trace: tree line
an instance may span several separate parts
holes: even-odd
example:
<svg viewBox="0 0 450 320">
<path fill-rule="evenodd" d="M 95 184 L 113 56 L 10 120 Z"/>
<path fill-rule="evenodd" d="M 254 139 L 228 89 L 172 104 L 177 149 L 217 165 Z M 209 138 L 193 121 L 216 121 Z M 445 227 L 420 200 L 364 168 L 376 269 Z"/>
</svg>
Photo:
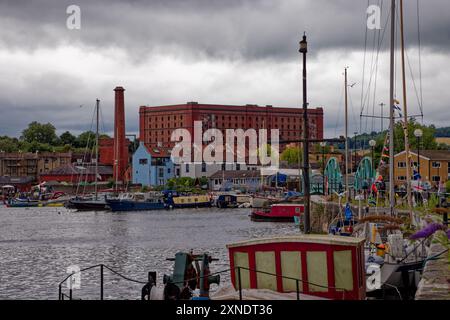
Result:
<svg viewBox="0 0 450 320">
<path fill-rule="evenodd" d="M 56 127 L 50 123 L 45 124 L 34 121 L 29 124 L 27 128 L 23 130 L 21 135 L 19 138 L 6 136 L 0 136 L 0 151 L 7 152 L 38 152 L 53 152 L 84 151 L 86 147 L 92 149 L 95 144 L 95 133 L 91 131 L 87 131 L 83 132 L 77 136 L 67 131 L 58 136 L 56 133 Z M 110 137 L 107 135 L 103 134 L 99 137 Z"/>
</svg>

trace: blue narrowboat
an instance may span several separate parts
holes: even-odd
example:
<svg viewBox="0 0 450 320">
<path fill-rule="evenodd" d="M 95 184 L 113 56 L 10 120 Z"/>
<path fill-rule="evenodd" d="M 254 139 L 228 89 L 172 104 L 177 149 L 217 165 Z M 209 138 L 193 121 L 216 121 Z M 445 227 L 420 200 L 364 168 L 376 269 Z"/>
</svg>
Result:
<svg viewBox="0 0 450 320">
<path fill-rule="evenodd" d="M 148 196 L 142 193 L 136 193 L 134 194 L 126 194 L 122 195 L 117 199 L 113 199 L 107 200 L 107 206 L 110 210 L 114 212 L 121 211 L 138 211 L 161 210 L 167 207 L 162 196 L 163 195 L 158 196 L 154 195 Z"/>
</svg>

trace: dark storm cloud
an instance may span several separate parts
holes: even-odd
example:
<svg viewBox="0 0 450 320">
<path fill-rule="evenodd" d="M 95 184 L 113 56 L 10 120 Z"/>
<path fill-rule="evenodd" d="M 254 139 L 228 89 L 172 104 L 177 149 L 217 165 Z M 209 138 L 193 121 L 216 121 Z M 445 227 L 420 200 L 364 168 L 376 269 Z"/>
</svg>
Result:
<svg viewBox="0 0 450 320">
<path fill-rule="evenodd" d="M 59 130 L 83 131 L 89 129 L 95 98 L 101 98 L 106 132 L 112 128 L 113 89 L 117 84 L 126 87 L 127 129 L 130 133 L 138 130 L 138 107 L 145 104 L 154 105 L 191 101 L 246 104 L 251 103 L 298 106 L 300 99 L 297 71 L 298 65 L 298 43 L 304 30 L 308 35 L 311 61 L 310 88 L 311 106 L 324 105 L 327 130 L 335 125 L 339 101 L 342 67 L 352 65 L 352 76 L 361 79 L 365 32 L 367 0 L 120 0 L 38 0 L 0 0 L 0 86 L 2 90 L 0 97 L 0 134 L 18 134 L 30 121 L 53 122 Z M 429 60 L 437 53 L 447 54 L 450 47 L 450 0 L 420 0 L 421 20 L 421 41 L 423 48 L 423 73 L 428 119 L 440 122 L 439 110 L 446 108 L 447 85 L 449 77 L 444 74 L 435 75 L 440 70 L 448 70 L 449 59 Z M 405 0 L 406 30 L 406 44 L 417 49 L 416 0 Z M 66 7 L 73 4 L 80 5 L 82 15 L 81 30 L 67 30 L 66 25 Z M 387 20 L 390 0 L 370 0 L 369 4 L 383 4 L 382 27 Z M 58 54 L 59 48 L 73 48 L 82 54 Z M 371 53 L 375 31 L 368 31 L 368 52 Z M 379 86 L 388 83 L 388 73 L 385 69 L 380 75 Z M 388 33 L 383 41 L 383 51 L 388 47 Z M 170 57 L 162 63 L 156 57 Z M 31 62 L 20 68 L 27 58 Z"/>
<path fill-rule="evenodd" d="M 362 50 L 364 45 L 365 15 L 367 4 L 366 0 L 286 0 L 282 1 L 254 0 L 205 0 L 147 1 L 141 0 L 129 1 L 107 0 L 93 1 L 57 1 L 44 0 L 40 1 L 2 1 L 0 5 L 0 43 L 8 48 L 31 49 L 68 44 L 84 45 L 92 50 L 99 47 L 118 47 L 126 50 L 137 63 L 146 55 L 154 51 L 168 52 L 179 55 L 202 54 L 218 58 L 281 59 L 296 56 L 300 34 L 306 29 L 311 40 L 311 50 L 323 50 L 341 48 L 352 50 Z M 448 50 L 450 35 L 450 3 L 446 0 L 421 1 L 421 20 L 422 43 L 436 50 Z M 417 40 L 416 0 L 405 1 L 407 37 L 409 45 L 415 45 Z M 69 4 L 80 5 L 82 13 L 82 29 L 78 31 L 68 30 L 65 26 L 67 16 L 65 12 Z M 382 26 L 386 21 L 390 1 L 371 0 L 370 4 L 383 4 Z M 370 31 L 368 35 L 370 44 L 374 31 Z"/>
</svg>

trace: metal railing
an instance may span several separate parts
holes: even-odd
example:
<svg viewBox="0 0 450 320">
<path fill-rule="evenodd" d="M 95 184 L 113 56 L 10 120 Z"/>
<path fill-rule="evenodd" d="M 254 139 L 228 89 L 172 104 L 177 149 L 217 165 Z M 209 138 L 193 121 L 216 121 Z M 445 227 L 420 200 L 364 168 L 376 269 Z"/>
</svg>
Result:
<svg viewBox="0 0 450 320">
<path fill-rule="evenodd" d="M 148 281 L 146 282 L 133 279 L 123 275 L 110 267 L 106 265 L 102 264 L 98 264 L 85 268 L 78 270 L 80 271 L 73 272 L 61 281 L 58 286 L 58 300 L 65 300 L 65 297 L 69 299 L 69 300 L 73 300 L 73 290 L 71 284 L 69 287 L 69 293 L 68 295 L 63 292 L 63 285 L 66 281 L 70 279 L 75 275 L 82 272 L 96 268 L 100 268 L 100 300 L 104 300 L 104 273 L 105 269 L 109 270 L 109 271 L 118 276 L 128 281 L 145 285 L 153 281 L 157 281 L 153 277 L 151 272 L 148 273 Z M 150 299 L 150 294 L 149 297 Z"/>
<path fill-rule="evenodd" d="M 336 291 L 342 291 L 342 299 L 345 300 L 345 294 L 348 290 L 341 288 L 322 285 L 296 278 L 276 274 L 240 266 L 223 270 L 203 276 L 195 277 L 191 279 L 186 279 L 182 281 L 172 282 L 172 284 L 182 284 L 187 283 L 192 280 L 197 280 L 208 277 L 225 273 L 230 273 L 233 271 L 237 271 L 237 290 L 239 293 L 239 300 L 243 300 L 243 290 L 241 270 L 245 270 L 250 272 L 254 272 L 258 274 L 263 274 L 283 279 L 295 281 L 296 285 L 296 299 L 300 300 L 302 290 L 300 290 L 300 284 L 306 284 L 309 286 L 314 286 L 319 288 L 323 288 L 328 290 L 332 289 Z M 61 281 L 58 286 L 59 293 L 57 298 L 60 300 L 74 300 L 73 291 L 71 285 L 69 288 L 69 293 L 67 294 L 63 292 L 63 286 L 65 282 L 78 273 L 97 268 L 100 268 L 100 300 L 104 300 L 104 273 L 105 269 L 122 278 L 128 281 L 144 285 L 148 285 L 150 283 L 156 283 L 155 273 L 149 272 L 147 281 L 141 281 L 125 276 L 108 266 L 103 264 L 99 264 L 85 268 L 84 268 L 70 274 Z M 150 300 L 150 294 L 148 294 L 148 300 Z"/>
</svg>

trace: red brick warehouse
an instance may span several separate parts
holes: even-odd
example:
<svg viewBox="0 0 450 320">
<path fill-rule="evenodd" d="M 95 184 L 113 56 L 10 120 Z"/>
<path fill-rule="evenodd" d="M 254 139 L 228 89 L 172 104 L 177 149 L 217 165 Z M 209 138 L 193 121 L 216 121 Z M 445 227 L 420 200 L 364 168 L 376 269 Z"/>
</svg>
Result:
<svg viewBox="0 0 450 320">
<path fill-rule="evenodd" d="M 223 130 L 228 129 L 268 129 L 270 134 L 270 129 L 280 129 L 280 140 L 288 141 L 297 140 L 301 137 L 303 122 L 303 108 L 278 108 L 271 106 L 244 105 L 242 106 L 232 105 L 200 104 L 196 102 L 189 102 L 185 104 L 162 106 L 140 106 L 140 140 L 150 147 L 162 146 L 167 147 L 173 147 L 174 143 L 170 141 L 172 132 L 176 129 L 182 128 L 187 129 L 193 134 L 194 121 L 203 121 L 203 130 L 214 128 Z M 323 139 L 323 108 L 308 109 L 309 129 L 309 139 Z"/>
</svg>

